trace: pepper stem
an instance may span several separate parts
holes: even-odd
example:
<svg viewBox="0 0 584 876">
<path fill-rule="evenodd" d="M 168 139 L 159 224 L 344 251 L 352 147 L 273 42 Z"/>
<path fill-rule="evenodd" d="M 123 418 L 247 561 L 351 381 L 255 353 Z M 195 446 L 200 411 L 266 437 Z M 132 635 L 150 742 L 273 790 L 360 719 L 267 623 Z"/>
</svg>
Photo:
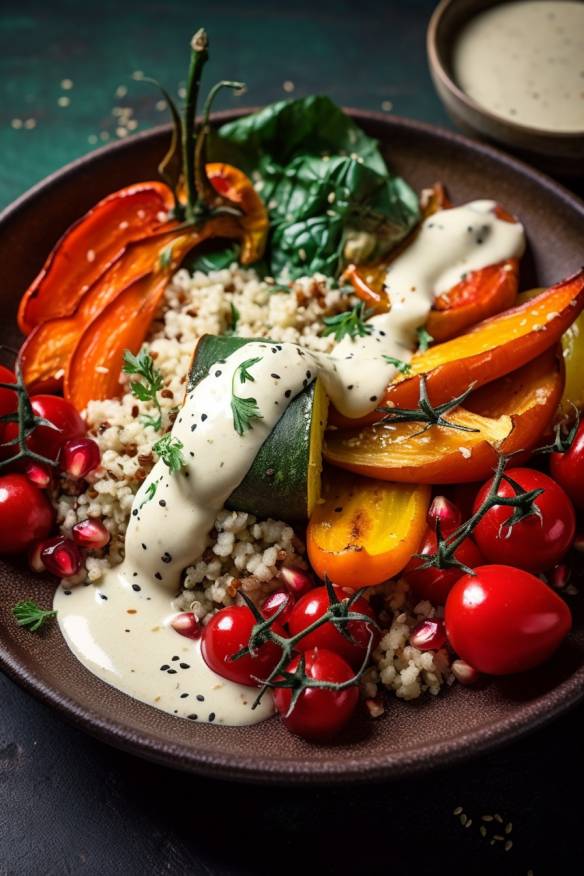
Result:
<svg viewBox="0 0 584 876">
<path fill-rule="evenodd" d="M 188 75 L 187 94 L 185 108 L 185 118 L 182 133 L 182 141 L 183 163 L 187 196 L 187 218 L 191 220 L 198 214 L 198 201 L 195 180 L 195 122 L 198 97 L 203 68 L 208 59 L 208 38 L 205 30 L 201 28 L 194 35 L 191 41 L 191 57 Z"/>
<path fill-rule="evenodd" d="M 195 186 L 199 203 L 212 207 L 219 206 L 224 206 L 228 204 L 215 190 L 209 181 L 206 171 L 208 138 L 210 131 L 210 113 L 215 98 L 222 89 L 227 88 L 238 90 L 244 88 L 244 83 L 236 81 L 220 80 L 210 90 L 205 101 L 203 113 L 203 121 L 196 137 L 194 162 Z"/>
</svg>

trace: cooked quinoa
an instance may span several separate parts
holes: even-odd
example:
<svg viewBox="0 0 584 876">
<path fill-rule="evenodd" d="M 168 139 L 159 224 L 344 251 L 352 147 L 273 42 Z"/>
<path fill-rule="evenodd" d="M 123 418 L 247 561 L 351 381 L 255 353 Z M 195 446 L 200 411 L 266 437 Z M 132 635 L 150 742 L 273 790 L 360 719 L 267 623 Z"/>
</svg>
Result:
<svg viewBox="0 0 584 876">
<path fill-rule="evenodd" d="M 328 352 L 335 341 L 322 337 L 323 317 L 346 309 L 348 298 L 321 275 L 296 281 L 288 292 L 282 291 L 269 279 L 261 280 L 254 271 L 235 266 L 210 273 L 178 271 L 169 287 L 160 313 L 145 344 L 165 384 L 159 396 L 163 414 L 163 431 L 170 427 L 182 402 L 195 343 L 204 334 L 221 334 L 231 328 L 234 307 L 238 313 L 237 334 L 243 337 L 270 337 L 275 340 L 298 343 L 312 350 Z M 151 447 L 161 435 L 142 421 L 143 416 L 156 413 L 151 403 L 137 400 L 129 389 L 130 377 L 121 374 L 121 397 L 90 403 L 85 413 L 89 434 L 97 441 L 103 458 L 100 468 L 89 475 L 81 493 L 75 483 L 63 478 L 54 500 L 61 531 L 68 535 L 74 524 L 89 517 L 100 519 L 112 535 L 108 547 L 88 554 L 85 567 L 69 584 L 83 581 L 98 582 L 107 570 L 123 561 L 125 532 L 135 494 L 156 461 Z M 292 527 L 282 521 L 259 520 L 249 513 L 223 511 L 218 514 L 202 558 L 186 570 L 177 607 L 192 611 L 203 623 L 219 607 L 233 603 L 240 588 L 256 600 L 279 586 L 279 570 L 283 564 L 306 568 L 304 544 Z M 422 652 L 408 644 L 411 629 L 421 620 L 436 613 L 430 604 L 409 605 L 406 585 L 400 582 L 386 587 L 385 627 L 371 667 L 362 680 L 363 695 L 373 702 L 380 684 L 405 700 L 416 698 L 426 691 L 435 694 L 452 679 L 446 650 Z M 370 707 L 371 714 L 381 714 L 382 708 Z"/>
</svg>

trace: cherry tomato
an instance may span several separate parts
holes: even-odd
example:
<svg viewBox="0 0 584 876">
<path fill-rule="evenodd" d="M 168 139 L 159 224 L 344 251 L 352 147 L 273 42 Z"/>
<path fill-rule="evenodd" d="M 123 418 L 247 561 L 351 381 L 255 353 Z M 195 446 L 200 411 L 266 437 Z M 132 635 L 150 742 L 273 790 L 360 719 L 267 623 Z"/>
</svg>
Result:
<svg viewBox="0 0 584 876">
<path fill-rule="evenodd" d="M 330 620 L 300 640 L 295 647 L 301 651 L 306 651 L 317 647 L 327 649 L 340 655 L 353 667 L 358 668 L 364 660 L 371 635 L 373 635 L 372 650 L 380 637 L 374 626 L 361 621 L 352 621 L 346 624 L 345 628 L 354 641 L 347 639 Z M 324 585 L 311 590 L 296 603 L 288 620 L 288 629 L 293 637 L 308 627 L 328 610 L 330 604 L 327 589 Z M 353 604 L 351 610 L 366 615 L 374 621 L 374 611 L 366 600 L 360 596 Z M 348 599 L 352 594 L 335 585 L 334 592 L 339 600 Z"/>
<path fill-rule="evenodd" d="M 475 529 L 473 535 L 484 557 L 491 563 L 502 563 L 535 572 L 545 571 L 561 560 L 573 541 L 576 523 L 574 509 L 565 491 L 548 476 L 538 471 L 526 468 L 514 468 L 505 473 L 525 490 L 544 489 L 543 493 L 534 500 L 541 513 L 541 518 L 535 515 L 530 516 L 519 522 L 510 529 L 505 524 L 512 515 L 514 509 L 508 506 L 496 505 L 487 512 Z M 515 496 L 515 491 L 507 481 L 503 479 L 497 495 L 508 497 Z M 474 508 L 475 512 L 483 501 L 490 487 L 491 481 L 483 485 L 476 498 Z"/>
<path fill-rule="evenodd" d="M 314 740 L 324 740 L 329 739 L 339 732 L 350 719 L 357 705 L 359 697 L 357 685 L 340 690 L 321 688 L 306 688 L 300 695 L 292 711 L 288 714 L 290 708 L 292 696 L 290 688 L 274 688 L 274 700 L 276 708 L 288 730 L 304 738 Z M 321 647 L 305 652 L 305 674 L 309 678 L 336 683 L 348 682 L 353 676 L 353 671 L 347 662 L 337 654 Z M 294 672 L 298 667 L 301 658 L 298 654 L 286 667 L 287 672 Z"/>
<path fill-rule="evenodd" d="M 563 453 L 555 452 L 550 455 L 550 471 L 553 477 L 566 492 L 577 508 L 584 511 L 584 420 L 579 426 L 570 447 Z"/>
<path fill-rule="evenodd" d="M 428 600 L 434 605 L 444 605 L 449 592 L 455 583 L 464 573 L 460 568 L 455 567 L 445 568 L 431 567 L 424 569 L 419 568 L 423 565 L 423 560 L 413 557 L 409 562 L 402 575 L 408 583 L 418 599 Z M 466 538 L 455 552 L 454 557 L 460 562 L 472 569 L 484 563 L 484 559 L 472 539 Z M 435 554 L 437 550 L 437 539 L 435 531 L 429 528 L 426 532 L 419 553 L 425 555 Z"/>
<path fill-rule="evenodd" d="M 250 637 L 256 621 L 250 609 L 246 606 L 230 606 L 217 612 L 203 630 L 201 650 L 204 660 L 211 669 L 223 677 L 243 685 L 256 686 L 264 679 L 268 677 L 277 664 L 281 656 L 281 649 L 274 643 L 269 641 L 259 646 L 255 655 L 246 655 L 236 660 L 231 660 L 234 655 L 249 644 Z M 280 635 L 285 636 L 284 629 L 275 621 L 271 628 Z"/>
<path fill-rule="evenodd" d="M 13 412 L 17 409 L 18 399 L 17 394 L 13 391 L 1 387 L 0 390 L 0 417 Z M 16 379 L 15 374 L 9 369 L 0 364 L 0 383 L 15 383 Z"/>
<path fill-rule="evenodd" d="M 56 460 L 64 443 L 70 439 L 79 438 L 85 435 L 86 429 L 85 423 L 76 409 L 70 402 L 58 396 L 50 395 L 37 395 L 31 397 L 30 402 L 35 415 L 49 421 L 57 427 L 58 431 L 45 426 L 37 426 L 28 441 L 29 447 L 36 452 L 48 458 Z M 6 425 L 4 441 L 13 439 L 18 433 L 16 424 L 10 424 Z"/>
<path fill-rule="evenodd" d="M 35 540 L 46 538 L 52 526 L 54 518 L 54 511 L 46 495 L 26 477 L 20 474 L 9 474 L 0 477 L 0 554 L 15 554 L 25 551 Z"/>
<path fill-rule="evenodd" d="M 539 578 L 523 570 L 503 565 L 487 565 L 476 568 L 474 576 L 466 575 L 455 584 L 447 599 L 445 611 L 445 620 L 448 638 L 452 647 L 459 656 L 477 670 L 492 675 L 503 675 L 528 670 L 546 661 L 558 647 L 570 630 L 572 618 L 570 610 L 563 600 Z"/>
</svg>

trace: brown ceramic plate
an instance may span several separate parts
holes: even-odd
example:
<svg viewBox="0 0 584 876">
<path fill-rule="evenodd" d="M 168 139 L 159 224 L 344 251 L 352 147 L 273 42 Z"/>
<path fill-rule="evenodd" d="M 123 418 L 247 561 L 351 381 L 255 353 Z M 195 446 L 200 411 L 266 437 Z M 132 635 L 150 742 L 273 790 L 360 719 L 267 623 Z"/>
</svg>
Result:
<svg viewBox="0 0 584 876">
<path fill-rule="evenodd" d="M 538 671 L 492 682 L 478 691 L 458 686 L 436 698 L 428 697 L 410 704 L 392 700 L 383 719 L 363 722 L 333 746 L 312 746 L 288 734 L 275 720 L 249 728 L 232 729 L 192 723 L 175 718 L 127 697 L 90 674 L 69 652 L 56 625 L 37 636 L 16 627 L 9 608 L 20 599 L 33 597 L 45 606 L 50 600 L 51 583 L 32 576 L 21 564 L 0 562 L 0 659 L 6 671 L 26 689 L 61 712 L 70 721 L 111 744 L 159 762 L 206 775 L 264 782 L 338 782 L 380 779 L 456 762 L 508 741 L 547 722 L 576 703 L 584 694 L 584 618 L 576 619 L 574 632 L 552 661 Z M 556 184 L 521 164 L 489 148 L 429 126 L 370 113 L 352 113 L 367 132 L 379 139 L 394 167 L 418 189 L 442 179 L 456 203 L 479 197 L 497 198 L 524 221 L 529 235 L 529 252 L 524 261 L 523 286 L 549 284 L 577 270 L 584 261 L 582 247 L 584 204 Z M 125 184 L 154 177 L 169 131 L 161 128 L 116 144 L 71 164 L 30 191 L 0 217 L 0 261 L 3 281 L 0 296 L 0 342 L 16 345 L 15 311 L 20 296 L 60 233 L 101 197 Z"/>
</svg>

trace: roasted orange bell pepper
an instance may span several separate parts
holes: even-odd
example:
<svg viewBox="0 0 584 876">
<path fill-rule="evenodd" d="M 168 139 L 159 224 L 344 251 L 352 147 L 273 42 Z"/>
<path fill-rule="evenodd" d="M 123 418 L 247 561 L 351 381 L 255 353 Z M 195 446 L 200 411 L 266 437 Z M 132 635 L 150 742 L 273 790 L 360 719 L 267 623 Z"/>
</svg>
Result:
<svg viewBox="0 0 584 876">
<path fill-rule="evenodd" d="M 563 388 L 563 363 L 555 347 L 521 368 L 472 394 L 465 403 L 465 408 L 458 408 L 448 415 L 448 420 L 455 424 L 477 429 L 477 432 L 462 432 L 455 429 L 433 426 L 421 435 L 419 422 L 376 424 L 357 430 L 340 430 L 328 433 L 324 454 L 328 462 L 369 477 L 399 482 L 440 484 L 472 482 L 487 479 L 496 464 L 498 455 L 516 453 L 522 450 L 528 455 L 542 437 L 553 419 Z"/>
<path fill-rule="evenodd" d="M 234 166 L 223 163 L 206 163 L 206 174 L 214 189 L 231 203 L 242 211 L 242 216 L 238 218 L 243 230 L 242 237 L 242 248 L 240 257 L 242 264 L 252 264 L 262 257 L 266 243 L 269 224 L 269 220 L 266 208 L 261 198 L 255 189 L 250 179 L 240 170 Z"/>
<path fill-rule="evenodd" d="M 410 363 L 411 370 L 408 375 L 398 375 L 388 387 L 380 406 L 415 407 L 419 398 L 420 376 L 425 374 L 429 394 L 434 404 L 440 404 L 462 393 L 472 384 L 478 388 L 519 368 L 555 345 L 584 308 L 584 269 L 576 274 L 544 291 L 533 299 L 480 323 L 461 336 L 414 355 Z M 384 416 L 376 411 L 358 421 L 345 418 L 332 409 L 329 420 L 335 425 L 349 427 L 378 421 Z"/>
<path fill-rule="evenodd" d="M 173 199 L 170 189 L 163 183 L 154 181 L 141 183 L 124 188 L 104 198 L 67 231 L 55 246 L 42 269 L 25 293 L 19 305 L 18 324 L 23 333 L 28 334 L 36 325 L 47 320 L 72 314 L 86 291 L 123 253 L 128 244 L 158 231 L 167 223 L 163 218 L 172 207 Z"/>
<path fill-rule="evenodd" d="M 316 573 L 322 578 L 326 575 L 337 585 L 352 589 L 379 584 L 399 573 L 419 547 L 426 525 L 426 516 L 430 498 L 430 489 L 422 485 L 391 484 L 329 470 L 323 478 L 323 502 L 316 505 L 307 529 L 307 549 L 310 562 Z"/>
</svg>

